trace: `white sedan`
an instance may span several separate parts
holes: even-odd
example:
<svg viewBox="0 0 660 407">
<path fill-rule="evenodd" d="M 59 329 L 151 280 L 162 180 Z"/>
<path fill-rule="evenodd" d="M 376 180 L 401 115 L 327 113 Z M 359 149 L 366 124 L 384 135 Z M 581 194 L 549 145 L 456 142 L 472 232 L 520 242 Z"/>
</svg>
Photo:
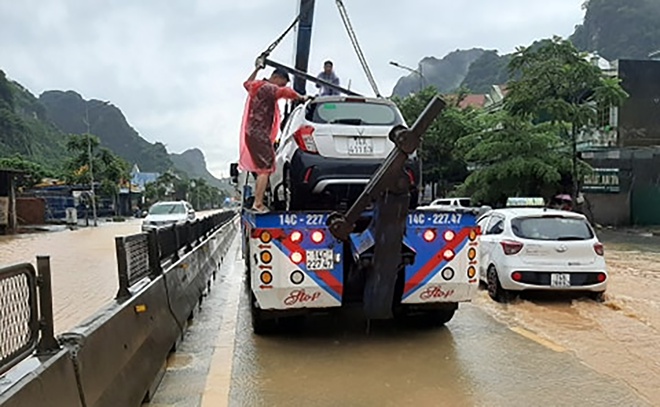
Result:
<svg viewBox="0 0 660 407">
<path fill-rule="evenodd" d="M 480 280 L 487 284 L 489 295 L 496 301 L 505 302 L 513 298 L 513 293 L 525 290 L 559 290 L 587 292 L 592 298 L 600 300 L 606 288 L 608 277 L 605 264 L 603 247 L 585 216 L 571 212 L 539 208 L 508 208 L 492 210 L 480 217 L 478 223 L 481 229 L 480 244 Z"/>
</svg>

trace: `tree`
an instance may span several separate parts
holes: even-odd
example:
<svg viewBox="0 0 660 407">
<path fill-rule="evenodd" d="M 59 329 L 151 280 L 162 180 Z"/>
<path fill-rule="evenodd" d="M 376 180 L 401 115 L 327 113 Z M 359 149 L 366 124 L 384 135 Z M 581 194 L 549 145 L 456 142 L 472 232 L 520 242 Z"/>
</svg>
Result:
<svg viewBox="0 0 660 407">
<path fill-rule="evenodd" d="M 26 173 L 18 180 L 18 186 L 21 187 L 30 188 L 39 183 L 42 179 L 54 175 L 40 164 L 28 160 L 19 155 L 17 155 L 12 157 L 0 158 L 0 168 L 19 170 Z"/>
<path fill-rule="evenodd" d="M 577 195 L 580 164 L 577 155 L 577 138 L 580 132 L 597 123 L 597 107 L 619 106 L 627 96 L 619 84 L 619 80 L 605 76 L 599 67 L 595 66 L 569 42 L 559 37 L 555 38 L 538 43 L 533 47 L 522 47 L 517 49 L 509 65 L 511 76 L 515 78 L 508 86 L 509 92 L 505 100 L 505 109 L 514 116 L 537 123 L 548 122 L 562 125 L 558 127 L 570 143 L 572 151 L 572 160 L 573 196 Z"/>
<path fill-rule="evenodd" d="M 74 156 L 65 163 L 65 177 L 68 182 L 78 184 L 90 184 L 93 176 L 95 183 L 100 183 L 100 187 L 99 191 L 102 196 L 110 197 L 113 201 L 113 206 L 117 211 L 118 205 L 119 185 L 121 181 L 129 178 L 129 167 L 128 163 L 106 148 L 99 148 L 100 140 L 94 135 L 87 134 L 83 135 L 70 135 L 67 144 L 67 148 Z M 90 161 L 90 149 L 91 151 L 91 163 L 92 165 L 91 172 L 89 167 Z"/>
<path fill-rule="evenodd" d="M 488 125 L 487 129 L 461 138 L 458 143 L 459 150 L 465 154 L 465 160 L 471 164 L 473 171 L 459 188 L 461 194 L 471 196 L 476 201 L 491 204 L 503 204 L 509 196 L 541 196 L 554 192 L 562 178 L 562 170 L 568 168 L 570 161 L 570 153 L 557 130 L 558 125 L 550 123 L 534 124 L 525 119 L 511 116 L 506 112 L 500 112 L 483 118 Z"/>
<path fill-rule="evenodd" d="M 439 194 L 444 194 L 455 185 L 464 181 L 468 174 L 465 162 L 456 149 L 456 142 L 462 137 L 478 131 L 480 127 L 478 111 L 470 108 L 462 110 L 458 107 L 461 101 L 461 95 L 449 100 L 450 104 L 434 122 L 426 132 L 418 153 L 422 161 L 423 175 L 423 183 L 428 184 L 439 185 Z M 399 107 L 406 121 L 411 126 L 430 101 L 438 92 L 432 88 L 427 88 L 418 94 L 407 97 L 403 99 L 397 97 L 392 98 Z"/>
</svg>

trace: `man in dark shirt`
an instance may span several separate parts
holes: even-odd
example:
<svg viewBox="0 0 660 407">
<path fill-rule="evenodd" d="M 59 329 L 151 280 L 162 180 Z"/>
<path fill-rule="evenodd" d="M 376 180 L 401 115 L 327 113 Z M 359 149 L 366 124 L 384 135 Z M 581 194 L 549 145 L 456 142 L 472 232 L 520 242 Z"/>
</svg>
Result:
<svg viewBox="0 0 660 407">
<path fill-rule="evenodd" d="M 335 74 L 333 70 L 333 62 L 328 60 L 324 64 L 324 70 L 316 77 L 332 84 L 339 86 L 340 82 L 338 77 Z M 317 83 L 317 88 L 321 89 L 319 96 L 339 95 L 340 93 L 333 89 L 327 87 Z"/>
</svg>

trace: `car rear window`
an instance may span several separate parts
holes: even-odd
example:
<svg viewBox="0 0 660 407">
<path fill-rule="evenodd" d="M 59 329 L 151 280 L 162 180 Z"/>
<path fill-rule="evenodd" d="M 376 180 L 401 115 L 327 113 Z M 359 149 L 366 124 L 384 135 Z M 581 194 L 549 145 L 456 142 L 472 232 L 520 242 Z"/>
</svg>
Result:
<svg viewBox="0 0 660 407">
<path fill-rule="evenodd" d="M 576 218 L 556 217 L 524 217 L 512 219 L 511 224 L 513 233 L 520 238 L 535 240 L 563 240 L 567 241 L 574 240 L 591 240 L 594 236 L 593 231 L 585 220 Z"/>
<path fill-rule="evenodd" d="M 387 104 L 362 102 L 333 102 L 313 103 L 308 107 L 306 115 L 307 120 L 315 123 L 324 124 L 371 125 L 393 125 L 402 124 L 401 116 L 396 108 Z"/>
<path fill-rule="evenodd" d="M 150 210 L 149 209 L 149 214 L 155 215 L 172 214 L 182 214 L 186 212 L 184 205 L 177 203 L 170 204 L 160 204 L 152 206 Z"/>
</svg>

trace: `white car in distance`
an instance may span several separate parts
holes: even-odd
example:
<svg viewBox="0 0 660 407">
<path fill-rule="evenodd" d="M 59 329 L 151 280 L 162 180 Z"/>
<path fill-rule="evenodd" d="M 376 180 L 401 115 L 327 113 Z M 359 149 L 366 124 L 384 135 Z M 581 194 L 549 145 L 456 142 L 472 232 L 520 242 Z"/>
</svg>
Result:
<svg viewBox="0 0 660 407">
<path fill-rule="evenodd" d="M 156 229 L 173 225 L 174 224 L 182 224 L 196 219 L 196 213 L 192 206 L 187 201 L 162 201 L 151 206 L 146 217 L 144 219 L 142 225 L 142 231 L 145 232 Z"/>
<path fill-rule="evenodd" d="M 492 210 L 481 216 L 478 223 L 481 229 L 479 270 L 480 278 L 487 286 L 490 297 L 499 302 L 505 302 L 513 298 L 515 292 L 533 290 L 584 291 L 597 300 L 601 300 L 607 286 L 608 275 L 604 258 L 604 249 L 593 229 L 584 215 L 565 211 L 537 208 L 508 208 Z"/>
</svg>

